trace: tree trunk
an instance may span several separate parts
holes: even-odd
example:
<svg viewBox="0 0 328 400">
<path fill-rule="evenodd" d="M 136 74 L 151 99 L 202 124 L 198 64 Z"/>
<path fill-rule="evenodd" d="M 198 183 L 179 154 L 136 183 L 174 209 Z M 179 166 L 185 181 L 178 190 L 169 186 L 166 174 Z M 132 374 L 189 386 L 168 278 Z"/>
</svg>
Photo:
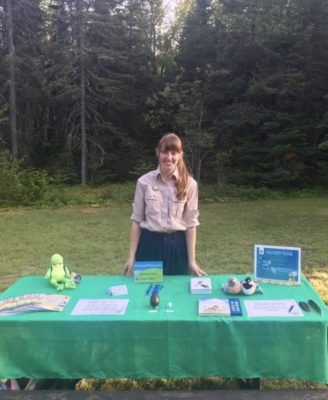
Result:
<svg viewBox="0 0 328 400">
<path fill-rule="evenodd" d="M 81 162 L 81 184 L 87 184 L 87 154 L 86 131 L 86 102 L 85 95 L 86 89 L 85 66 L 84 60 L 85 40 L 84 24 L 83 11 L 83 0 L 79 0 L 79 9 L 81 18 L 80 35 L 80 73 L 81 81 L 80 85 L 81 103 L 81 108 L 80 112 L 81 116 Z"/>
<path fill-rule="evenodd" d="M 17 158 L 18 154 L 17 128 L 17 121 L 16 98 L 16 87 L 15 64 L 15 50 L 13 38 L 13 22 L 12 13 L 11 0 L 7 0 L 7 9 L 8 27 L 7 25 L 8 33 L 9 57 L 8 56 L 9 66 L 9 86 L 10 108 L 10 121 L 11 143 L 11 150 L 13 158 Z"/>
<path fill-rule="evenodd" d="M 87 155 L 86 134 L 85 111 L 85 73 L 82 55 L 81 56 L 81 183 L 86 185 L 87 181 Z"/>
</svg>

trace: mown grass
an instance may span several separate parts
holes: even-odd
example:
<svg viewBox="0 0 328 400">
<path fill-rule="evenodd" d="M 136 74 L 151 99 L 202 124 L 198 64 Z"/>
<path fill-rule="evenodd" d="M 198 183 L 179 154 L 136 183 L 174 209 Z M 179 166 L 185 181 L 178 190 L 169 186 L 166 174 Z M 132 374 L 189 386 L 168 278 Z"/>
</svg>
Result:
<svg viewBox="0 0 328 400">
<path fill-rule="evenodd" d="M 63 254 L 68 265 L 82 274 L 119 274 L 126 257 L 128 246 L 131 207 L 127 202 L 120 206 L 106 206 L 68 207 L 53 209 L 4 209 L 0 212 L 1 228 L 0 269 L 1 273 L 0 290 L 13 283 L 19 276 L 31 274 L 42 274 L 47 269 L 51 254 L 58 252 Z M 326 245 L 328 230 L 328 210 L 326 198 L 299 198 L 297 199 L 250 201 L 245 202 L 200 204 L 201 224 L 198 229 L 198 242 L 197 247 L 198 261 L 208 273 L 224 273 L 228 274 L 249 273 L 253 268 L 253 244 L 258 243 L 302 247 L 302 271 L 315 281 L 322 296 L 326 299 L 326 281 L 324 277 L 327 265 L 328 249 Z"/>
<path fill-rule="evenodd" d="M 107 206 L 65 207 L 54 209 L 26 209 L 20 208 L 0 210 L 1 229 L 0 234 L 0 270 L 1 274 L 0 289 L 4 289 L 22 275 L 35 274 L 43 274 L 47 270 L 51 255 L 56 251 L 63 255 L 68 266 L 82 274 L 120 274 L 128 252 L 131 205 L 125 202 L 121 206 Z M 209 273 L 218 274 L 223 273 L 227 274 L 250 273 L 253 269 L 253 244 L 268 244 L 301 247 L 303 273 L 310 276 L 326 271 L 328 256 L 327 238 L 328 234 L 328 205 L 327 198 L 302 198 L 278 200 L 263 200 L 228 203 L 200 203 L 200 220 L 201 224 L 198 228 L 197 253 L 198 263 Z"/>
<path fill-rule="evenodd" d="M 75 205 L 74 197 L 85 205 L 56 208 L 0 208 L 0 290 L 4 290 L 21 276 L 33 274 L 45 274 L 49 265 L 51 255 L 56 252 L 61 253 L 70 269 L 85 275 L 90 274 L 120 274 L 128 252 L 131 205 L 131 189 L 121 193 L 107 192 L 108 199 L 102 190 L 96 194 L 92 190 L 83 203 L 80 189 L 73 195 L 66 188 L 65 196 Z M 197 257 L 199 264 L 210 274 L 240 274 L 253 272 L 253 244 L 266 244 L 302 247 L 302 273 L 309 278 L 324 300 L 328 305 L 328 248 L 327 244 L 328 230 L 328 202 L 326 196 L 308 197 L 289 197 L 279 196 L 275 199 L 265 199 L 253 201 L 215 201 L 211 198 L 203 199 L 200 204 L 200 220 L 201 224 L 198 228 Z M 80 389 L 150 389 L 182 389 L 189 390 L 209 388 L 235 388 L 235 381 L 218 378 L 203 378 L 190 380 L 109 380 L 103 381 L 82 380 L 79 385 Z M 261 388 L 321 388 L 325 386 L 307 382 L 263 379 Z"/>
</svg>

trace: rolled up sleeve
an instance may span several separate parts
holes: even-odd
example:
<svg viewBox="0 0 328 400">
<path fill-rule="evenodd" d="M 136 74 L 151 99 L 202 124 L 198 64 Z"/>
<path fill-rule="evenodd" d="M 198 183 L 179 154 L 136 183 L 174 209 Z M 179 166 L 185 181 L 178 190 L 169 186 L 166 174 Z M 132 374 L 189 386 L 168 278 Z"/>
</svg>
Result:
<svg viewBox="0 0 328 400">
<path fill-rule="evenodd" d="M 143 186 L 140 181 L 139 179 L 137 182 L 134 198 L 133 205 L 133 209 L 131 217 L 131 219 L 139 223 L 145 219 L 145 209 L 144 194 L 144 190 Z"/>
<path fill-rule="evenodd" d="M 199 225 L 199 221 L 198 219 L 199 215 L 198 204 L 198 187 L 197 183 L 194 179 L 190 178 L 189 179 L 188 181 L 187 200 L 184 212 L 184 218 L 185 224 L 187 228 L 191 228 Z"/>
</svg>

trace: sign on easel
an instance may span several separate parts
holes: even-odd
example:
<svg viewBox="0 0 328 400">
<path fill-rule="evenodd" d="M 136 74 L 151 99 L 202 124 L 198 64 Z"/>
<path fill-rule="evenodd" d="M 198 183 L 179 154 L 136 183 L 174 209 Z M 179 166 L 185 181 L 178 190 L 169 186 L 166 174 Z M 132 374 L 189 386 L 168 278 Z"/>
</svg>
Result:
<svg viewBox="0 0 328 400">
<path fill-rule="evenodd" d="M 163 261 L 136 261 L 134 265 L 134 283 L 157 283 L 163 281 Z"/>
<path fill-rule="evenodd" d="M 297 247 L 267 246 L 269 245 L 254 245 L 254 274 L 256 279 L 260 281 L 285 284 L 292 284 L 297 285 L 301 283 L 301 249 Z"/>
</svg>

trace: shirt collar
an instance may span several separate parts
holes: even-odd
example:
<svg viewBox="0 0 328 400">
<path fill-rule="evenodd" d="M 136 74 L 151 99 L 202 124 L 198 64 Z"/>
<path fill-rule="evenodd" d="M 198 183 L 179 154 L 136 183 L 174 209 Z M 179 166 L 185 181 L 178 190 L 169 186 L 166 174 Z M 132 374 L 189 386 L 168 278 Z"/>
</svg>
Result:
<svg viewBox="0 0 328 400">
<path fill-rule="evenodd" d="M 172 179 L 172 176 L 175 180 L 179 178 L 179 172 L 177 168 L 176 167 L 172 175 L 171 176 Z M 161 177 L 162 181 L 163 180 L 162 176 L 160 172 L 160 167 L 158 166 L 155 172 L 155 174 L 156 178 Z"/>
</svg>

